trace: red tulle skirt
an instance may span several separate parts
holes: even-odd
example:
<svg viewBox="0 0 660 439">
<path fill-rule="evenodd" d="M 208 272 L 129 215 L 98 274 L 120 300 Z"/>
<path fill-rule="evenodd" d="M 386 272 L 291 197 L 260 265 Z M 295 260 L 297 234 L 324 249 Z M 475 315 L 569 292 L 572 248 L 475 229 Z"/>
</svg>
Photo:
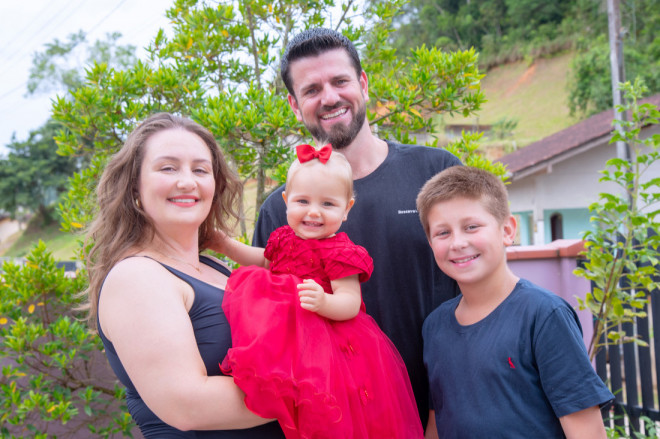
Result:
<svg viewBox="0 0 660 439">
<path fill-rule="evenodd" d="M 327 319 L 300 307 L 296 286 L 302 281 L 294 275 L 277 275 L 259 267 L 243 267 L 233 272 L 229 280 L 222 305 L 231 327 L 233 345 L 222 364 L 223 372 L 232 374 L 236 383 L 246 394 L 245 403 L 249 409 L 260 416 L 278 420 L 287 438 L 340 439 L 391 438 L 406 439 L 423 438 L 423 431 L 405 366 L 397 350 L 371 317 L 361 310 L 355 319 L 338 322 Z"/>
</svg>

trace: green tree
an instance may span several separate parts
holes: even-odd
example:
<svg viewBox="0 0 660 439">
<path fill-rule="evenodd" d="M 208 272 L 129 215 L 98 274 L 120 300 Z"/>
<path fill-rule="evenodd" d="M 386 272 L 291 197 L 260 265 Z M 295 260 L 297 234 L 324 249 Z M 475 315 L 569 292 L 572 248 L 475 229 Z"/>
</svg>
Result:
<svg viewBox="0 0 660 439">
<path fill-rule="evenodd" d="M 557 50 L 565 45 L 566 34 L 570 34 L 567 25 L 582 2 L 591 0 L 581 0 L 577 2 L 565 0 L 549 2 L 542 0 L 485 0 L 481 1 L 459 0 L 412 0 L 400 20 L 400 26 L 394 35 L 395 46 L 401 48 L 417 47 L 423 44 L 436 46 L 451 50 L 475 48 L 481 55 L 481 64 L 486 67 L 499 63 L 519 59 L 529 55 L 536 56 Z"/>
<path fill-rule="evenodd" d="M 0 159 L 0 189 L 4 195 L 0 200 L 0 209 L 15 217 L 20 214 L 28 216 L 36 211 L 46 223 L 55 220 L 52 207 L 68 188 L 68 178 L 81 166 L 85 165 L 85 157 L 80 157 L 57 155 L 58 147 L 53 138 L 63 126 L 51 118 L 44 125 L 30 132 L 26 140 L 19 141 L 14 137 L 6 147 L 8 154 Z M 28 82 L 28 94 L 46 93 L 55 90 L 63 91 L 74 90 L 83 84 L 84 66 L 76 63 L 80 51 L 86 54 L 84 58 L 87 64 L 95 62 L 122 68 L 135 64 L 135 47 L 118 45 L 119 33 L 108 34 L 105 40 L 97 40 L 92 46 L 87 43 L 84 33 L 81 31 L 76 34 L 71 34 L 67 42 L 62 42 L 57 39 L 45 45 L 45 50 L 34 54 Z"/>
<path fill-rule="evenodd" d="M 569 86 L 569 108 L 573 114 L 588 116 L 611 108 L 612 97 L 610 53 L 607 24 L 607 11 L 596 8 L 584 12 L 589 25 L 584 27 L 581 36 L 576 45 L 578 54 L 572 62 Z M 626 78 L 641 78 L 646 85 L 646 95 L 660 92 L 660 36 L 656 30 L 660 27 L 660 11 L 656 0 L 633 0 L 621 3 L 621 21 L 623 29 L 623 59 Z"/>
<path fill-rule="evenodd" d="M 35 54 L 32 60 L 27 88 L 29 94 L 45 93 L 55 91 L 72 90 L 82 86 L 84 78 L 84 66 L 92 64 L 93 62 L 104 63 L 117 68 L 125 68 L 134 64 L 137 59 L 135 55 L 135 46 L 117 44 L 122 35 L 116 32 L 107 34 L 105 40 L 97 40 L 90 46 L 87 41 L 85 33 L 81 30 L 68 36 L 66 42 L 55 39 L 51 42 L 46 44 L 44 50 Z M 82 64 L 77 63 L 75 59 L 82 59 Z"/>
<path fill-rule="evenodd" d="M 169 37 L 161 30 L 149 48 L 149 59 L 123 71 L 99 63 L 88 70 L 85 86 L 57 99 L 53 109 L 54 117 L 66 127 L 58 139 L 61 154 L 90 154 L 94 156 L 91 166 L 72 179 L 72 189 L 62 206 L 67 227 L 81 227 L 89 220 L 93 203 L 92 189 L 107 157 L 120 147 L 127 134 L 138 121 L 157 111 L 169 111 L 190 116 L 211 130 L 216 136 L 223 150 L 244 180 L 253 179 L 257 182 L 257 198 L 251 204 L 258 208 L 266 195 L 266 180 L 269 176 L 280 181 L 291 158 L 291 146 L 307 136 L 288 107 L 283 86 L 278 76 L 280 52 L 292 34 L 307 27 L 323 25 L 331 13 L 335 1 L 238 1 L 219 3 L 188 0 L 177 0 L 167 14 L 173 26 L 173 34 Z M 340 5 L 344 14 L 334 24 L 359 46 L 370 81 L 370 119 L 383 137 L 393 136 L 404 142 L 413 140 L 411 133 L 435 130 L 429 114 L 446 111 L 468 114 L 478 109 L 484 98 L 479 87 L 480 76 L 475 51 L 444 53 L 438 49 L 423 47 L 401 57 L 388 42 L 394 15 L 405 2 L 401 0 L 374 2 L 361 14 L 355 1 L 349 0 Z M 361 24 L 356 24 L 356 15 L 361 16 Z"/>
<path fill-rule="evenodd" d="M 23 264 L 3 263 L 0 271 L 0 438 L 39 438 L 70 437 L 86 433 L 95 437 L 129 436 L 133 424 L 125 408 L 122 396 L 124 392 L 108 369 L 99 338 L 80 321 L 81 316 L 73 310 L 79 305 L 78 293 L 84 289 L 85 276 L 68 277 L 40 241 Z M 84 157 L 58 155 L 54 136 L 63 126 L 51 118 L 41 127 L 32 131 L 24 142 L 12 139 L 7 157 L 0 158 L 0 209 L 14 213 L 32 211 L 41 212 L 41 217 L 48 220 L 57 198 L 69 188 L 67 179 L 86 162 Z M 60 44 L 57 40 L 43 52 L 35 55 L 28 93 L 39 93 L 51 87 L 60 90 L 70 90 L 82 84 L 81 66 L 72 65 L 68 70 L 63 67 L 74 54 L 74 47 L 84 41 L 79 37 L 71 37 L 73 43 L 55 50 Z M 88 52 L 92 59 L 124 65 L 132 59 L 134 50 L 131 46 L 117 47 L 114 43 L 97 42 Z M 116 41 L 116 35 L 109 40 Z"/>
<path fill-rule="evenodd" d="M 38 129 L 30 132 L 27 141 L 17 141 L 14 137 L 11 143 L 6 146 L 8 153 L 6 157 L 0 161 L 0 193 L 4 194 L 0 199 L 0 209 L 9 213 L 13 218 L 22 213 L 31 213 L 38 212 L 45 222 L 53 221 L 51 208 L 58 200 L 59 196 L 68 190 L 68 178 L 77 170 L 77 160 L 73 157 L 64 157 L 56 154 L 57 146 L 53 138 L 60 126 L 51 120 Z"/>
</svg>

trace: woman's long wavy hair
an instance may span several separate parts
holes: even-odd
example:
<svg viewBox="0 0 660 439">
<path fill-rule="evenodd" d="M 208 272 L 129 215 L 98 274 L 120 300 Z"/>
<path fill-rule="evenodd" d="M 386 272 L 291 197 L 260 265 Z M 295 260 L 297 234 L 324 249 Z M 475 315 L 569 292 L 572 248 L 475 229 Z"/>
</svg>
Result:
<svg viewBox="0 0 660 439">
<path fill-rule="evenodd" d="M 147 140 L 156 133 L 171 129 L 182 129 L 197 135 L 205 142 L 211 152 L 215 187 L 213 201 L 209 214 L 200 227 L 198 236 L 200 252 L 208 247 L 214 230 L 218 229 L 228 233 L 232 230 L 239 218 L 239 205 L 242 195 L 242 186 L 238 178 L 226 162 L 212 134 L 206 129 L 192 120 L 167 113 L 159 113 L 153 115 L 140 124 L 128 137 L 124 145 L 111 159 L 104 170 L 97 187 L 97 211 L 94 219 L 87 230 L 85 258 L 89 276 L 89 287 L 84 293 L 87 299 L 83 309 L 88 311 L 88 323 L 92 329 L 96 329 L 99 292 L 105 278 L 113 266 L 120 260 L 141 249 L 152 240 L 156 231 L 152 223 L 137 204 L 139 179 Z"/>
</svg>

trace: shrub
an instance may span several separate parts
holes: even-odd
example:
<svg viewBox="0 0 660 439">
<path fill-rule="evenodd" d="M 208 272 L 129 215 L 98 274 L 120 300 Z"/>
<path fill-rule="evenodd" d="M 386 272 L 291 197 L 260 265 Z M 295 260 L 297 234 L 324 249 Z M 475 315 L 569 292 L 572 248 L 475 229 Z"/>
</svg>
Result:
<svg viewBox="0 0 660 439">
<path fill-rule="evenodd" d="M 99 337 L 88 329 L 75 310 L 79 302 L 77 294 L 84 289 L 85 276 L 67 276 L 63 268 L 59 268 L 41 240 L 28 256 L 25 265 L 9 262 L 3 263 L 0 278 L 0 364 L 2 371 L 0 378 L 0 436 L 4 438 L 38 438 L 71 437 L 86 430 L 98 437 L 110 437 L 117 433 L 130 436 L 131 421 L 123 406 L 124 388 L 119 386 L 107 365 Z"/>
</svg>

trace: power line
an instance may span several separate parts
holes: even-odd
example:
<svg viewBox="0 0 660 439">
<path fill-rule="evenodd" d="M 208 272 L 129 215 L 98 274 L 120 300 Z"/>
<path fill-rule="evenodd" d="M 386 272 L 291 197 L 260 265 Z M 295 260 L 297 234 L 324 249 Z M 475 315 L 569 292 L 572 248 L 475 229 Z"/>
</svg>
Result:
<svg viewBox="0 0 660 439">
<path fill-rule="evenodd" d="M 98 22 L 90 29 L 86 32 L 86 34 L 90 34 L 91 33 L 95 30 L 121 6 L 127 0 L 122 0 L 108 13 Z"/>
<path fill-rule="evenodd" d="M 126 34 L 121 35 L 128 40 L 133 39 L 133 37 L 144 34 L 146 32 L 156 32 L 152 28 L 154 24 L 163 18 L 160 16 L 156 16 L 148 22 L 142 26 L 134 27 L 132 31 Z M 155 33 L 154 33 L 153 37 L 155 37 Z"/>
<path fill-rule="evenodd" d="M 12 61 L 0 55 L 2 72 L 3 78 L 0 82 L 0 87 L 5 90 L 0 90 L 0 112 L 3 116 L 0 143 L 1 152 L 9 126 L 20 131 L 29 117 L 26 112 L 28 103 L 21 91 L 29 83 L 25 80 L 17 84 L 22 79 L 12 78 L 6 73 L 27 71 L 22 60 L 32 55 L 37 37 L 44 41 L 49 36 L 59 35 L 68 23 L 73 24 L 76 10 L 82 6 L 85 13 L 89 2 L 85 0 L 77 1 L 71 10 L 71 1 L 64 5 L 57 5 L 58 1 L 50 0 L 49 5 L 32 14 L 29 24 L 20 23 L 22 27 L 20 31 L 6 36 L 11 37 L 10 54 L 8 50 L 4 50 Z M 154 13 L 161 5 L 153 5 L 150 13 L 130 13 L 128 18 L 124 19 L 116 25 L 118 31 L 125 27 L 129 22 L 140 21 L 140 23 L 129 27 L 127 41 L 143 41 L 136 36 L 145 35 L 148 30 L 155 32 L 152 26 L 164 17 L 163 13 Z M 102 11 L 96 5 L 96 11 L 105 15 L 88 28 L 88 33 L 96 32 L 105 25 L 107 29 L 107 21 L 121 9 L 127 12 L 137 8 L 138 4 L 121 0 L 114 0 L 115 6 L 109 5 L 104 1 L 97 4 L 111 7 L 108 12 Z M 170 6 L 168 0 L 158 0 L 162 4 L 163 11 Z M 15 47 L 19 47 L 23 52 L 21 56 L 17 56 Z M 35 34 L 26 35 L 31 29 L 35 29 Z M 139 7 L 152 2 L 140 2 Z M 34 120 L 32 124 L 36 126 L 41 122 Z M 51 9 L 53 5 L 58 9 L 57 13 Z M 43 101 L 43 96 L 34 98 Z M 49 107 L 45 104 L 39 108 Z M 85 21 L 92 22 L 93 18 Z M 39 27 L 38 33 L 35 26 Z M 49 10 L 52 14 L 49 18 Z M 76 20 L 81 17 L 77 15 Z"/>
<path fill-rule="evenodd" d="M 25 49 L 29 42 L 33 41 L 36 37 L 40 37 L 45 30 L 52 28 L 54 22 L 57 29 L 62 23 L 70 18 L 78 9 L 80 5 L 89 0 L 82 0 L 77 3 L 69 13 L 63 19 L 56 23 L 53 21 L 58 17 L 67 10 L 67 8 L 72 4 L 67 4 L 67 7 L 61 9 L 52 17 L 50 17 L 50 20 L 47 25 L 41 27 L 40 31 L 37 32 L 31 35 L 31 38 L 21 44 L 17 44 L 17 49 L 6 58 L 6 62 L 10 61 L 18 54 L 25 55 L 27 51 Z M 54 34 L 51 31 L 50 35 Z"/>
<path fill-rule="evenodd" d="M 10 95 L 16 91 L 27 85 L 27 82 L 23 82 L 23 83 L 15 87 L 1 95 L 0 94 L 0 99 L 2 99 Z"/>
<path fill-rule="evenodd" d="M 121 0 L 116 6 L 86 32 L 86 34 L 92 32 L 96 29 L 116 11 L 126 0 Z M 61 20 L 57 24 L 58 27 L 69 19 L 75 12 L 79 10 L 79 6 L 89 0 L 80 0 L 75 6 L 73 10 Z M 7 65 L 22 49 L 22 44 L 17 51 L 13 52 L 5 61 L 7 67 L 0 72 L 0 76 L 4 75 L 8 70 L 9 72 L 11 66 Z M 27 84 L 25 81 L 24 83 L 0 95 L 0 99 L 6 97 Z M 40 32 L 32 35 L 33 37 L 23 44 L 26 44 L 41 34 Z M 65 8 L 59 11 L 53 18 L 56 18 L 67 9 Z M 24 51 L 22 56 L 25 56 L 28 52 Z M 50 35 L 53 35 L 52 31 Z"/>
<path fill-rule="evenodd" d="M 12 47 L 14 42 L 20 37 L 27 32 L 28 29 L 39 22 L 39 18 L 47 13 L 52 7 L 56 6 L 56 3 L 51 1 L 45 9 L 40 10 L 37 16 L 29 19 L 27 25 L 13 35 L 15 36 L 10 40 L 4 43 L 2 48 L 0 48 L 0 56 L 4 51 L 4 49 L 8 49 Z M 37 25 L 42 28 L 45 23 L 41 23 Z M 45 19 L 48 20 L 48 18 Z"/>
</svg>

